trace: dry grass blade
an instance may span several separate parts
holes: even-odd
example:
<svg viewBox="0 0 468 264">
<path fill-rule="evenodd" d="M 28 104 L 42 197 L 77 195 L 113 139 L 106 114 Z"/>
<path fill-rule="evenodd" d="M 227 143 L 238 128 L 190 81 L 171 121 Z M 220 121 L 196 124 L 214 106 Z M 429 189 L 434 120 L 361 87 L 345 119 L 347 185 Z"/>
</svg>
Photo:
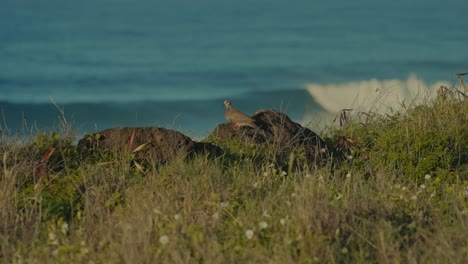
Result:
<svg viewBox="0 0 468 264">
<path fill-rule="evenodd" d="M 348 112 L 352 111 L 354 109 L 343 109 L 339 111 L 339 112 L 335 117 L 333 121 L 334 123 L 338 117 L 339 115 L 340 121 L 340 127 L 343 127 L 348 122 L 348 118 L 347 113 Z"/>
<path fill-rule="evenodd" d="M 457 73 L 458 78 L 460 83 L 460 86 L 463 87 L 465 92 L 467 92 L 468 90 L 467 86 L 465 85 L 463 81 L 462 76 L 467 75 L 468 75 L 468 72 L 463 72 L 465 73 Z"/>
<path fill-rule="evenodd" d="M 338 152 L 346 152 L 344 151 L 354 152 L 355 146 L 354 146 L 357 140 L 356 139 L 349 136 L 343 136 L 339 138 L 338 139 L 332 146 L 333 149 Z"/>
<path fill-rule="evenodd" d="M 358 116 L 361 124 L 364 125 L 368 124 L 372 119 L 375 115 L 372 113 L 364 112 L 362 111 L 358 113 Z M 363 122 L 362 119 L 365 119 Z"/>
<path fill-rule="evenodd" d="M 462 96 L 464 97 L 462 98 L 468 98 L 468 95 L 463 92 L 459 90 L 457 90 L 458 93 Z"/>
<path fill-rule="evenodd" d="M 3 161 L 2 159 L 3 165 L 4 175 L 8 175 L 8 166 L 7 162 L 8 158 L 8 153 L 9 152 L 5 151 L 3 153 Z"/>
<path fill-rule="evenodd" d="M 458 89 L 455 89 L 455 88 L 452 90 L 449 88 L 445 86 L 440 86 L 437 92 L 438 97 L 442 98 L 444 100 L 448 98 L 450 94 L 450 96 L 452 96 L 457 93 L 464 98 L 468 98 L 467 94 Z M 459 75 L 460 82 L 460 86 L 465 88 L 465 92 L 466 91 L 466 87 Z"/>
<path fill-rule="evenodd" d="M 133 162 L 138 171 L 139 171 L 143 173 L 144 173 L 144 169 L 143 168 L 138 162 L 134 161 Z"/>
<path fill-rule="evenodd" d="M 114 164 L 119 163 L 121 162 L 117 160 L 118 161 L 113 161 L 103 162 L 97 163 L 97 166 L 105 166 Z"/>
<path fill-rule="evenodd" d="M 450 95 L 454 93 L 447 87 L 445 86 L 440 86 L 438 90 L 437 91 L 438 96 L 443 99 L 445 99 L 448 97 L 449 93 Z"/>
<path fill-rule="evenodd" d="M 61 128 L 61 129 L 63 132 L 65 137 L 72 137 L 72 124 L 68 122 L 67 118 L 66 117 L 64 107 L 61 107 L 52 97 L 48 98 L 50 99 L 52 103 L 56 108 L 59 112 L 59 116 L 58 116 Z"/>
<path fill-rule="evenodd" d="M 128 148 L 129 150 L 132 149 L 134 141 L 134 139 L 136 131 L 137 130 L 133 129 L 132 132 L 129 142 Z"/>
<path fill-rule="evenodd" d="M 43 177 L 47 176 L 48 172 L 47 169 L 46 164 L 51 155 L 55 152 L 56 146 L 56 144 L 53 145 L 53 146 L 48 149 L 39 162 L 35 169 L 36 169 L 36 175 L 37 175 L 42 178 Z"/>
<path fill-rule="evenodd" d="M 134 153 L 140 151 L 146 147 L 149 143 L 144 143 L 140 145 L 131 152 Z"/>
<path fill-rule="evenodd" d="M 50 147 L 46 153 L 45 153 L 40 161 L 40 163 L 45 163 L 50 157 L 54 152 L 56 148 L 57 147 L 53 146 L 51 147 Z"/>
</svg>

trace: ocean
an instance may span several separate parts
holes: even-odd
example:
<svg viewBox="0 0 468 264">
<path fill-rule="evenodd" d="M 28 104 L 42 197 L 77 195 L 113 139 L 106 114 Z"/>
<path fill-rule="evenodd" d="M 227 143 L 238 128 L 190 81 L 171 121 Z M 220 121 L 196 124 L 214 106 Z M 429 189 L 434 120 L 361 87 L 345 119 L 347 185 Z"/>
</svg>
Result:
<svg viewBox="0 0 468 264">
<path fill-rule="evenodd" d="M 37 129 L 43 131 L 58 129 L 60 112 L 54 103 L 62 110 L 80 138 L 85 133 L 121 126 L 155 126 L 172 128 L 199 140 L 206 136 L 218 125 L 225 122 L 223 99 L 230 99 L 235 107 L 248 114 L 264 108 L 272 108 L 286 112 L 295 121 L 314 127 L 340 110 L 344 108 L 375 104 L 375 97 L 383 93 L 392 95 L 393 99 L 377 102 L 378 106 L 391 106 L 409 98 L 422 90 L 432 92 L 441 85 L 455 86 L 457 72 L 468 71 L 468 23 L 467 16 L 468 0 L 399 0 L 309 1 L 254 0 L 244 1 L 213 0 L 3 0 L 0 10 L 0 108 L 2 112 L 1 129 L 13 133 Z"/>
</svg>

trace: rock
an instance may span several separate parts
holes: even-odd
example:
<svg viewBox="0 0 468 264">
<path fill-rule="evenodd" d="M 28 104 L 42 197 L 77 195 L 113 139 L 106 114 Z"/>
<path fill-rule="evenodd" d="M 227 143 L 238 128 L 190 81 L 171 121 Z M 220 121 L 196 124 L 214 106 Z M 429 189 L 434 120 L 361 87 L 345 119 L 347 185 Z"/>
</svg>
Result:
<svg viewBox="0 0 468 264">
<path fill-rule="evenodd" d="M 83 137 L 78 143 L 78 150 L 82 153 L 87 150 L 94 149 L 109 150 L 115 153 L 133 153 L 136 160 L 146 160 L 157 164 L 161 164 L 179 158 L 183 158 L 191 153 L 200 152 L 211 147 L 211 146 L 202 147 L 193 141 L 188 137 L 179 132 L 163 128 L 155 127 L 121 127 L 107 129 L 103 131 Z"/>
<path fill-rule="evenodd" d="M 238 130 L 234 130 L 232 124 L 220 124 L 210 136 L 202 142 L 195 142 L 188 137 L 179 132 L 163 128 L 153 127 L 124 127 L 107 129 L 94 134 L 87 135 L 78 141 L 78 149 L 82 154 L 95 149 L 104 150 L 119 154 L 132 154 L 134 160 L 145 160 L 157 164 L 162 164 L 180 158 L 184 158 L 192 154 L 201 153 L 219 157 L 224 152 L 218 146 L 206 142 L 216 142 L 234 137 L 246 143 L 253 143 L 259 145 L 264 145 L 273 150 L 277 158 L 284 159 L 293 151 L 301 149 L 308 160 L 315 160 L 322 155 L 326 148 L 324 142 L 312 131 L 294 122 L 286 115 L 274 110 L 262 110 L 255 113 L 252 117 L 259 128 L 243 127 Z"/>
<path fill-rule="evenodd" d="M 216 156 L 221 156 L 223 153 L 222 149 L 219 147 L 211 143 L 205 142 L 195 142 L 195 149 L 194 153 L 197 153 L 206 154 L 209 156 L 218 157 Z"/>
<path fill-rule="evenodd" d="M 303 148 L 306 156 L 309 160 L 314 160 L 319 156 L 323 155 L 326 150 L 326 146 L 324 142 L 316 133 L 309 129 L 304 127 L 297 123 L 292 121 L 286 114 L 273 110 L 260 110 L 251 116 L 254 120 L 259 129 L 255 129 L 250 127 L 243 127 L 236 131 L 230 123 L 218 125 L 215 130 L 205 141 L 215 141 L 228 139 L 234 137 L 247 143 L 264 144 L 268 144 L 275 147 L 283 153 L 289 153 L 298 148 Z"/>
</svg>

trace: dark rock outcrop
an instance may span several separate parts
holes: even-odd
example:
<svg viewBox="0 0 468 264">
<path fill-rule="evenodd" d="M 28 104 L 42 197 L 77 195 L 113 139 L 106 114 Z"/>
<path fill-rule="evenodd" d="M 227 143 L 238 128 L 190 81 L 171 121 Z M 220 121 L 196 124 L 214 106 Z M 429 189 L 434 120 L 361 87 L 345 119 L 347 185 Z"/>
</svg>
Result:
<svg viewBox="0 0 468 264">
<path fill-rule="evenodd" d="M 259 128 L 243 127 L 237 130 L 230 124 L 220 124 L 208 138 L 202 142 L 196 142 L 179 132 L 159 127 L 127 127 L 111 128 L 83 137 L 78 143 L 78 150 L 85 156 L 89 151 L 98 150 L 108 151 L 118 155 L 130 154 L 135 161 L 145 160 L 155 164 L 162 164 L 180 158 L 184 158 L 192 154 L 201 153 L 216 156 L 222 155 L 223 151 L 220 147 L 208 142 L 218 143 L 234 137 L 242 142 L 264 146 L 266 150 L 273 150 L 276 159 L 285 160 L 291 152 L 301 150 L 307 160 L 316 160 L 323 155 L 326 150 L 324 142 L 313 131 L 294 122 L 286 115 L 274 110 L 262 110 L 257 112 L 252 117 Z"/>
<path fill-rule="evenodd" d="M 307 158 L 311 160 L 315 160 L 319 156 L 323 155 L 326 150 L 325 142 L 314 132 L 291 120 L 286 114 L 273 110 L 260 110 L 251 116 L 254 120 L 259 129 L 255 129 L 250 127 L 243 127 L 236 131 L 230 123 L 218 125 L 213 133 L 207 139 L 207 141 L 225 140 L 234 137 L 245 142 L 259 144 L 267 144 L 275 146 L 280 152 L 287 153 L 299 148 L 303 149 Z"/>
<path fill-rule="evenodd" d="M 108 129 L 83 137 L 78 143 L 78 148 L 80 152 L 92 149 L 108 150 L 114 153 L 133 153 L 136 160 L 146 160 L 159 164 L 168 162 L 177 158 L 183 158 L 190 154 L 195 153 L 218 151 L 216 146 L 206 143 L 197 143 L 193 141 L 188 137 L 179 132 L 163 128 L 155 127 L 121 127 Z"/>
</svg>

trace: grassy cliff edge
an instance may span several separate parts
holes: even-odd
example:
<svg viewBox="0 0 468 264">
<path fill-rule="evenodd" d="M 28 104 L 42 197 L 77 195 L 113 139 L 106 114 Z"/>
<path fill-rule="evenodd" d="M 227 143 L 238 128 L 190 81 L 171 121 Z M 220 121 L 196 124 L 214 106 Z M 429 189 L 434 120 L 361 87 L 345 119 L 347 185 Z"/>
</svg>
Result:
<svg viewBox="0 0 468 264">
<path fill-rule="evenodd" d="M 236 142 L 223 142 L 227 154 L 216 158 L 205 155 L 182 159 L 160 166 L 133 164 L 131 154 L 95 152 L 84 157 L 79 154 L 67 127 L 56 133 L 39 134 L 27 139 L 2 134 L 0 170 L 0 263 L 219 263 L 370 263 L 464 263 L 468 258 L 468 100 L 460 99 L 454 94 L 446 93 L 432 99 L 381 115 L 368 112 L 342 115 L 342 127 L 328 129 L 320 135 L 336 152 L 322 165 L 301 159 L 300 154 L 290 156 L 283 167 L 271 161 L 268 148 L 262 148 L 263 155 L 259 155 L 254 147 Z M 38 162 L 53 144 L 57 147 L 46 159 L 48 171 L 46 176 Z"/>
</svg>

